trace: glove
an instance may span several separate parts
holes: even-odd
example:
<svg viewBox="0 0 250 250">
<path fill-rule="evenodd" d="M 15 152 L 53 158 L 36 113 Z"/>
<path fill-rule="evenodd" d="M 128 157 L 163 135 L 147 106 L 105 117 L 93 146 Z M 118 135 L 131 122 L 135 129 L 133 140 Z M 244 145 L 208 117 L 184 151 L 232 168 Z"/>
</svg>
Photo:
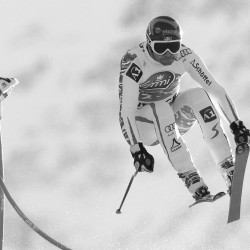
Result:
<svg viewBox="0 0 250 250">
<path fill-rule="evenodd" d="M 130 151 L 134 160 L 134 165 L 137 171 L 138 170 L 139 172 L 143 172 L 143 171 L 151 173 L 152 171 L 153 173 L 154 165 L 154 160 L 153 156 L 148 153 L 141 142 L 137 144 L 133 145 L 130 147 Z"/>
<path fill-rule="evenodd" d="M 232 132 L 234 135 L 234 139 L 237 145 L 244 142 L 249 143 L 249 139 L 250 133 L 249 129 L 247 129 L 244 125 L 242 121 L 238 120 L 230 124 L 230 128 Z"/>
</svg>

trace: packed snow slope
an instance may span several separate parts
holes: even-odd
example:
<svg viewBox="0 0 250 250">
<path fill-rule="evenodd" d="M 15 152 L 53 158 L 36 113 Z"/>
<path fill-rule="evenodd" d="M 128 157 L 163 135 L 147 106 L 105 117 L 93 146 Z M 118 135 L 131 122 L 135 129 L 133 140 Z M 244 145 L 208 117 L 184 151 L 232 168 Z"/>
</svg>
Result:
<svg viewBox="0 0 250 250">
<path fill-rule="evenodd" d="M 121 133 L 118 120 L 118 85 L 120 60 L 127 49 L 143 41 L 148 22 L 153 18 L 160 15 L 169 15 L 178 19 L 184 32 L 183 42 L 201 56 L 218 82 L 225 87 L 237 106 L 241 119 L 250 127 L 249 109 L 250 81 L 249 65 L 250 59 L 250 21 L 249 17 L 250 5 L 248 1 L 230 0 L 226 1 L 210 0 L 178 0 L 157 1 L 143 0 L 126 1 L 118 0 L 101 1 L 61 0 L 27 1 L 10 0 L 1 2 L 0 76 L 16 77 L 21 81 L 9 98 L 3 103 L 2 136 L 4 153 L 5 181 L 11 194 L 26 215 L 38 226 L 52 237 L 75 250 L 201 250 L 241 250 L 250 249 L 250 192 L 248 188 L 250 184 L 250 172 L 247 167 L 242 202 L 242 215 L 241 220 L 230 225 L 226 225 L 229 201 L 228 195 L 213 204 L 202 204 L 189 209 L 189 205 L 193 200 L 159 146 L 147 149 L 155 158 L 155 172 L 151 174 L 138 174 L 125 201 L 121 215 L 115 214 L 134 170 L 129 149 Z M 52 250 L 56 248 L 34 233 L 19 217 L 6 200 L 5 211 L 5 225 L 4 250 Z M 184 138 L 192 154 L 196 164 L 213 193 L 227 189 L 202 138 L 201 130 L 196 126 Z M 197 86 L 188 75 L 182 78 L 182 89 Z M 234 148 L 233 137 L 224 121 L 225 129 Z"/>
</svg>

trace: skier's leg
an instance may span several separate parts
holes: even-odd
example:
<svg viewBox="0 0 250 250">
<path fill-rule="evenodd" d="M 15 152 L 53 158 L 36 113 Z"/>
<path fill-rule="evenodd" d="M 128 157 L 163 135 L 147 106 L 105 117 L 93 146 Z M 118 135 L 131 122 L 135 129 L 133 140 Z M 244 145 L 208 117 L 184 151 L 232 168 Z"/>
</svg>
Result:
<svg viewBox="0 0 250 250">
<path fill-rule="evenodd" d="M 232 156 L 229 157 L 225 159 L 217 165 L 218 169 L 222 175 L 226 184 L 228 188 L 228 193 L 231 194 L 231 188 L 233 179 L 234 169 L 234 160 Z"/>
<path fill-rule="evenodd" d="M 141 142 L 145 145 L 148 146 L 153 146 L 159 144 L 155 131 L 153 119 L 152 121 L 150 114 L 150 109 L 149 105 L 145 105 L 145 106 L 138 110 L 136 114 L 136 123 L 140 137 Z"/>
<path fill-rule="evenodd" d="M 182 92 L 176 97 L 176 98 L 172 104 L 171 105 L 173 108 L 173 112 L 174 110 L 176 124 L 178 128 L 180 134 L 182 135 L 189 131 L 191 127 L 195 124 L 196 124 L 197 120 L 191 108 L 187 105 L 183 103 Z"/>
<path fill-rule="evenodd" d="M 196 169 L 195 171 L 191 170 L 183 173 L 178 173 L 179 178 L 181 178 L 190 192 L 193 194 L 193 198 L 194 198 L 197 200 L 206 196 L 210 194 L 210 193 L 208 190 L 208 186 L 204 183 L 203 179 L 199 174 L 198 170 Z"/>
<path fill-rule="evenodd" d="M 223 130 L 220 118 L 216 110 L 207 93 L 201 88 L 193 88 L 195 89 L 190 89 L 179 94 L 176 98 L 173 104 L 173 109 L 177 117 L 180 113 L 183 117 L 183 110 L 185 112 L 189 110 L 189 116 L 196 118 L 201 128 L 205 142 L 208 144 L 210 151 L 227 185 L 230 189 L 232 181 L 232 177 L 234 168 L 234 165 L 232 157 L 231 147 Z"/>
<path fill-rule="evenodd" d="M 137 123 L 138 128 L 141 139 L 144 144 L 149 145 L 155 144 L 157 138 L 161 145 L 171 164 L 178 173 L 179 177 L 184 181 L 186 186 L 196 199 L 203 197 L 209 194 L 208 189 L 202 178 L 200 176 L 198 171 L 195 167 L 190 154 L 187 148 L 185 143 L 176 129 L 175 122 L 175 118 L 172 110 L 168 103 L 164 102 L 159 102 L 145 106 L 136 113 Z M 154 127 L 151 126 L 154 124 Z"/>
</svg>

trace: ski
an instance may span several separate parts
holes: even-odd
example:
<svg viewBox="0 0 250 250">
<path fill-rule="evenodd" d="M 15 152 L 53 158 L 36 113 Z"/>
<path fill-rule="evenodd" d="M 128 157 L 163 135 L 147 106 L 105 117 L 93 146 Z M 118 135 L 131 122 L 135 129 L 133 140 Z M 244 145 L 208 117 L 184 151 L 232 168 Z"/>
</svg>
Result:
<svg viewBox="0 0 250 250">
<path fill-rule="evenodd" d="M 190 209 L 191 207 L 200 203 L 209 202 L 213 202 L 217 200 L 227 194 L 224 192 L 220 192 L 214 195 L 207 195 L 206 197 L 199 199 L 189 206 Z"/>
<path fill-rule="evenodd" d="M 235 160 L 235 167 L 234 171 L 233 180 L 231 191 L 230 200 L 229 211 L 227 224 L 232 222 L 240 219 L 241 205 L 241 200 L 243 184 L 244 177 L 245 171 L 246 166 L 249 153 L 249 145 L 246 143 L 241 143 L 236 146 Z"/>
</svg>

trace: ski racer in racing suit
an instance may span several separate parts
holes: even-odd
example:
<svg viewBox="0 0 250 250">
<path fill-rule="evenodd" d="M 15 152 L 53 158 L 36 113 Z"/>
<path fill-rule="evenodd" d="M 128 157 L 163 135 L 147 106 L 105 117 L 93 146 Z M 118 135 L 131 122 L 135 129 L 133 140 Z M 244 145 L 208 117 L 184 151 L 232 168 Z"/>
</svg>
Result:
<svg viewBox="0 0 250 250">
<path fill-rule="evenodd" d="M 210 73 L 201 58 L 191 49 L 182 44 L 182 32 L 180 26 L 176 20 L 167 16 L 155 17 L 149 24 L 146 33 L 146 41 L 133 48 L 128 50 L 121 60 L 119 87 L 120 109 L 119 115 L 122 132 L 130 147 L 130 151 L 134 159 L 134 166 L 139 171 L 153 172 L 154 166 L 154 157 L 149 154 L 144 146 L 152 146 L 160 143 L 171 164 L 185 184 L 196 201 L 210 195 L 208 188 L 195 165 L 187 147 L 181 136 L 185 133 L 198 121 L 204 138 L 219 170 L 223 177 L 230 193 L 234 169 L 234 162 L 231 147 L 222 127 L 220 117 L 210 98 L 216 101 L 235 136 L 235 141 L 239 144 L 239 135 L 247 142 L 249 133 L 240 118 L 230 97 L 223 87 L 219 85 Z M 200 86 L 180 92 L 180 78 L 187 72 Z"/>
</svg>

